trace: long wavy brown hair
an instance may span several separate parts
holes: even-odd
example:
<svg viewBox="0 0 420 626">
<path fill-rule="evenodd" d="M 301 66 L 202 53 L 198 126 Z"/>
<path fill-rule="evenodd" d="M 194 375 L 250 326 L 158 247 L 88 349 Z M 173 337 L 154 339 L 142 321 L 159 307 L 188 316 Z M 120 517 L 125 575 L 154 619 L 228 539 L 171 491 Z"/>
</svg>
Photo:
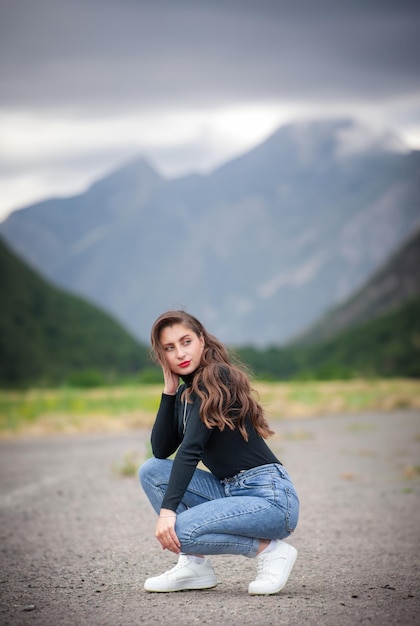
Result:
<svg viewBox="0 0 420 626">
<path fill-rule="evenodd" d="M 215 337 L 208 332 L 197 318 L 182 310 L 173 310 L 162 314 L 154 323 L 151 332 L 152 356 L 162 367 L 166 363 L 165 352 L 162 347 L 160 339 L 162 331 L 167 327 L 180 324 L 188 328 L 200 338 L 204 338 L 204 347 L 200 365 L 196 371 L 191 388 L 186 390 L 186 396 L 187 402 L 192 391 L 201 398 L 200 418 L 208 428 L 216 427 L 223 431 L 226 426 L 233 431 L 236 427 L 247 442 L 248 434 L 245 424 L 247 415 L 257 433 L 264 438 L 274 434 L 266 421 L 262 407 L 254 396 L 255 391 L 251 389 L 249 375 L 244 365 L 231 356 L 225 346 Z"/>
</svg>

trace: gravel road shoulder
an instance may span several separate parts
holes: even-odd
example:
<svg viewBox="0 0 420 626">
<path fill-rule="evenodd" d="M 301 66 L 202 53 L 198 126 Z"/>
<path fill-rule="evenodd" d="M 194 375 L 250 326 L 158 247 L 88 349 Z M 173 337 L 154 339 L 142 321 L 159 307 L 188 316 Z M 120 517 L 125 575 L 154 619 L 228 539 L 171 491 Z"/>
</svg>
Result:
<svg viewBox="0 0 420 626">
<path fill-rule="evenodd" d="M 286 589 L 272 597 L 250 597 L 246 588 L 254 573 L 252 560 L 227 556 L 211 557 L 221 584 L 211 590 L 170 594 L 149 594 L 143 590 L 144 579 L 170 568 L 176 560 L 170 553 L 163 553 L 153 537 L 155 517 L 135 477 L 123 477 L 121 469 L 130 454 L 141 462 L 147 456 L 149 432 L 143 430 L 126 433 L 9 440 L 0 443 L 0 626 L 15 625 L 64 626 L 83 625 L 130 626 L 174 623 L 255 626 L 316 624 L 328 626 L 367 624 L 382 626 L 420 624 L 420 412 L 402 412 L 343 415 L 275 422 L 276 435 L 270 442 L 294 478 L 301 500 L 301 521 L 290 541 L 300 553 Z"/>
</svg>

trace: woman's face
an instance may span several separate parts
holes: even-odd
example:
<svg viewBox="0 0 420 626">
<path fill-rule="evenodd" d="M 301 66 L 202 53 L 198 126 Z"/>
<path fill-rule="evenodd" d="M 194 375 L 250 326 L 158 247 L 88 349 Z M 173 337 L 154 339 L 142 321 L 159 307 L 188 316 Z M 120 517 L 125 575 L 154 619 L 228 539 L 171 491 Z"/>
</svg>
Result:
<svg viewBox="0 0 420 626">
<path fill-rule="evenodd" d="M 168 326 L 163 329 L 160 335 L 160 342 L 164 352 L 166 361 L 170 370 L 174 373 L 179 375 L 192 373 L 197 369 L 200 364 L 204 346 L 204 338 L 198 335 L 188 327 L 181 324 L 175 324 L 172 326 Z"/>
</svg>

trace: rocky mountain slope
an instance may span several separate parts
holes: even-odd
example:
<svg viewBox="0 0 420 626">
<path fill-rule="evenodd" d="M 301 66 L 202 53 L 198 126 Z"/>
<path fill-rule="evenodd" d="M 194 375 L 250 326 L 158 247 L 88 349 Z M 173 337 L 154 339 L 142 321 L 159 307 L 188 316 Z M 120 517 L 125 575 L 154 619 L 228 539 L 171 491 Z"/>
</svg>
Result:
<svg viewBox="0 0 420 626">
<path fill-rule="evenodd" d="M 166 181 L 141 158 L 99 181 L 83 194 L 75 197 L 48 200 L 15 212 L 0 227 L 0 232 L 19 254 L 55 283 L 85 297 L 114 314 L 138 339 L 147 340 L 152 321 L 165 309 L 182 306 L 202 319 L 212 332 L 232 345 L 285 343 L 316 321 L 322 314 L 352 294 L 389 258 L 420 224 L 419 174 L 420 152 L 398 152 L 387 136 L 371 139 L 368 130 L 348 119 L 283 126 L 262 144 L 207 175 L 193 175 Z"/>
<path fill-rule="evenodd" d="M 347 329 L 376 318 L 392 311 L 413 298 L 420 295 L 420 229 L 418 229 L 401 248 L 372 276 L 370 280 L 348 300 L 332 310 L 303 334 L 295 343 L 302 344 L 317 343 L 334 336 Z"/>
</svg>

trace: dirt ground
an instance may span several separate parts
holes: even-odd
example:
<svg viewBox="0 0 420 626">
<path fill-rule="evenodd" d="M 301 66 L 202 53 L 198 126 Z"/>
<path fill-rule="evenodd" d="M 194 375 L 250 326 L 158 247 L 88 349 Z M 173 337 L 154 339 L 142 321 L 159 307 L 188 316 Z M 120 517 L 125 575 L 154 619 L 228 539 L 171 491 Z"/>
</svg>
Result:
<svg viewBox="0 0 420 626">
<path fill-rule="evenodd" d="M 177 561 L 173 554 L 162 552 L 154 537 L 155 516 L 134 476 L 125 477 L 119 469 L 127 453 L 137 455 L 139 462 L 148 455 L 148 431 L 0 441 L 0 625 L 51 626 L 95 625 L 118 626 L 169 624 L 198 624 L 255 626 L 315 624 L 319 626 L 420 624 L 420 412 L 404 412 L 327 417 L 276 422 L 277 435 L 270 442 L 293 477 L 301 499 L 301 520 L 290 542 L 298 549 L 299 556 L 286 588 L 274 597 L 248 596 L 247 588 L 254 575 L 253 560 L 228 556 L 211 557 L 221 584 L 212 590 L 157 594 L 143 591 L 144 579 L 170 568 Z"/>
</svg>

